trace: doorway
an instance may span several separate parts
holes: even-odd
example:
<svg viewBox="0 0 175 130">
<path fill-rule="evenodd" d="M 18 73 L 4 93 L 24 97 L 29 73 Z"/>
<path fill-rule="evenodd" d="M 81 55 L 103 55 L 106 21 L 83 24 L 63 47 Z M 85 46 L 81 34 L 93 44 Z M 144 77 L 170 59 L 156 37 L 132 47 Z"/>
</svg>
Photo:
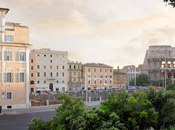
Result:
<svg viewBox="0 0 175 130">
<path fill-rule="evenodd" d="M 53 83 L 50 83 L 49 86 L 49 88 L 52 92 L 53 90 Z"/>
</svg>

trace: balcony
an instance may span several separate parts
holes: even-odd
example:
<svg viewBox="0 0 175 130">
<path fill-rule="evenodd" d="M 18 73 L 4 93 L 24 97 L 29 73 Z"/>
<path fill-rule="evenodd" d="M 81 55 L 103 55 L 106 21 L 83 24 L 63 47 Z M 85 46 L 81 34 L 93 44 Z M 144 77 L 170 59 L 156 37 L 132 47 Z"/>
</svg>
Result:
<svg viewBox="0 0 175 130">
<path fill-rule="evenodd" d="M 49 80 L 55 80 L 55 77 L 51 76 L 46 78 Z"/>
</svg>

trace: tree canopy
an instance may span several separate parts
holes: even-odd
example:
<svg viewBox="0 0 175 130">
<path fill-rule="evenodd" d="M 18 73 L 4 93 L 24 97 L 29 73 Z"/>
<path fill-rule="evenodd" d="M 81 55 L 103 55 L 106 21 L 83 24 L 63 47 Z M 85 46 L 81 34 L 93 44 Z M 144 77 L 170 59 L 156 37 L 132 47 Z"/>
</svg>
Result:
<svg viewBox="0 0 175 130">
<path fill-rule="evenodd" d="M 174 7 L 175 7 L 175 0 L 164 0 L 164 2 L 166 2 L 170 5 Z"/>
<path fill-rule="evenodd" d="M 144 86 L 148 86 L 149 82 L 149 79 L 147 75 L 145 74 L 139 74 L 136 78 L 136 85 L 139 86 L 139 85 Z M 129 85 L 135 85 L 135 78 L 134 78 L 130 80 Z"/>
</svg>

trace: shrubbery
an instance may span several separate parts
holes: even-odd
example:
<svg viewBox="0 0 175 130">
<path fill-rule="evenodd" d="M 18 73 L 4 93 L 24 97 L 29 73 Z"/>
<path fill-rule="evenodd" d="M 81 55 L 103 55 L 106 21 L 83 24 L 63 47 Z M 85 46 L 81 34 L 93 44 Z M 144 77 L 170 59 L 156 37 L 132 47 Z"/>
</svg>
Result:
<svg viewBox="0 0 175 130">
<path fill-rule="evenodd" d="M 130 95 L 122 91 L 115 96 L 114 92 L 111 92 L 108 97 L 108 101 L 102 102 L 100 108 L 86 109 L 84 103 L 81 98 L 77 98 L 73 101 L 68 95 L 64 94 L 57 97 L 58 100 L 63 100 L 62 105 L 56 109 L 57 114 L 53 118 L 48 121 L 44 121 L 40 118 L 34 118 L 28 125 L 28 130 L 138 130 L 144 130 L 148 129 L 152 127 L 156 130 L 159 130 L 165 128 L 172 129 L 175 122 L 175 95 L 173 91 L 164 92 L 160 89 L 158 92 L 152 89 L 148 92 L 136 92 Z"/>
</svg>

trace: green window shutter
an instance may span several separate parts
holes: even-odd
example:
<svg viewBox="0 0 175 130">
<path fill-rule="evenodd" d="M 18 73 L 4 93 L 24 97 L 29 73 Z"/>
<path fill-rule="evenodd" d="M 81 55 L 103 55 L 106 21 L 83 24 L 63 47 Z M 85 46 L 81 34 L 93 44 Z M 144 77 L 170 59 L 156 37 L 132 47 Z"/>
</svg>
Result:
<svg viewBox="0 0 175 130">
<path fill-rule="evenodd" d="M 4 51 L 4 61 L 6 61 L 6 51 Z"/>
<path fill-rule="evenodd" d="M 11 73 L 11 83 L 13 83 L 13 73 Z"/>
<path fill-rule="evenodd" d="M 12 41 L 14 41 L 14 36 L 12 36 Z"/>
<path fill-rule="evenodd" d="M 20 81 L 20 73 L 18 73 L 18 84 Z"/>
<path fill-rule="evenodd" d="M 26 83 L 26 73 L 24 73 L 24 83 Z"/>
<path fill-rule="evenodd" d="M 15 83 L 18 83 L 18 73 L 16 73 L 15 76 Z"/>
<path fill-rule="evenodd" d="M 2 51 L 0 49 L 0 61 L 2 61 Z"/>
<path fill-rule="evenodd" d="M 0 71 L 0 83 L 2 83 L 2 73 Z"/>
</svg>

